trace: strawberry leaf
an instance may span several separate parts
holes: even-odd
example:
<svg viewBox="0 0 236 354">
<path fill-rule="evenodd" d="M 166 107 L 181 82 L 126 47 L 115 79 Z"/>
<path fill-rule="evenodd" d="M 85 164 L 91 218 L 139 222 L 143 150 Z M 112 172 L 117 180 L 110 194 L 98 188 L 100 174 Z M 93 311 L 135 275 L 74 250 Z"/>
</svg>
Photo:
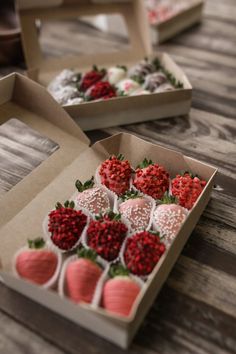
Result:
<svg viewBox="0 0 236 354">
<path fill-rule="evenodd" d="M 32 240 L 28 239 L 28 247 L 31 249 L 40 249 L 44 247 L 45 246 L 45 242 L 43 238 L 37 237 L 39 238 L 36 238 Z"/>
<path fill-rule="evenodd" d="M 153 165 L 154 164 L 152 160 L 148 160 L 146 157 L 142 162 L 143 163 L 141 163 L 135 168 L 139 169 L 138 168 L 142 169 L 148 167 L 149 165 Z"/>
<path fill-rule="evenodd" d="M 79 180 L 76 181 L 75 184 L 76 187 L 79 192 L 83 192 L 85 190 L 92 188 L 94 185 L 94 178 L 92 175 L 92 178 L 86 181 L 84 184 Z"/>
<path fill-rule="evenodd" d="M 132 189 L 130 190 L 129 190 L 121 196 L 119 198 L 123 201 L 125 201 L 131 199 L 135 199 L 141 197 L 141 195 L 139 191 L 134 191 L 136 190 Z"/>
<path fill-rule="evenodd" d="M 168 192 L 165 192 L 165 193 L 162 199 L 161 200 L 161 204 L 178 204 L 178 198 L 174 196 L 169 195 Z"/>
<path fill-rule="evenodd" d="M 120 264 L 116 265 L 112 265 L 109 271 L 109 275 L 112 279 L 113 278 L 117 276 L 128 276 L 130 272 L 129 271 L 129 270 L 122 265 Z"/>
<path fill-rule="evenodd" d="M 90 260 L 96 263 L 97 254 L 94 250 L 90 249 L 82 248 L 77 250 L 77 254 L 79 258 L 85 258 Z"/>
</svg>

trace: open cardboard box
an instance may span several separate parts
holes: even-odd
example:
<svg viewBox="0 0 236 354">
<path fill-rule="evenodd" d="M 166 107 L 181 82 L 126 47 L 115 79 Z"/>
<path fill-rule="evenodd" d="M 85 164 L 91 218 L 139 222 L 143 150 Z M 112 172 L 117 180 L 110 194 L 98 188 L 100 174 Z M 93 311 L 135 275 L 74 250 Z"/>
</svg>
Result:
<svg viewBox="0 0 236 354">
<path fill-rule="evenodd" d="M 204 0 L 191 0 L 186 8 L 182 10 L 169 19 L 158 24 L 151 25 L 151 31 L 152 43 L 159 44 L 164 42 L 175 36 L 179 33 L 183 31 L 193 25 L 200 22 L 202 20 L 202 16 L 204 4 Z"/>
<path fill-rule="evenodd" d="M 46 87 L 53 78 L 65 68 L 73 68 L 83 73 L 90 69 L 93 64 L 106 68 L 117 64 L 129 67 L 146 57 L 158 57 L 162 65 L 179 81 L 183 84 L 183 88 L 171 91 L 130 97 L 120 97 L 103 101 L 85 102 L 78 105 L 64 106 L 65 110 L 73 117 L 83 130 L 96 129 L 123 124 L 129 124 L 149 120 L 187 114 L 190 110 L 192 93 L 192 86 L 183 72 L 166 53 L 153 53 L 152 51 L 145 8 L 142 0 L 132 0 L 108 2 L 95 3 L 91 1 L 71 0 L 50 0 L 45 4 L 35 0 L 33 6 L 26 0 L 18 0 L 19 13 L 22 31 L 22 38 L 25 57 L 28 68 L 28 76 Z M 73 56 L 45 59 L 42 53 L 35 24 L 36 19 L 43 21 L 63 19 L 73 19 L 77 17 L 95 15 L 100 13 L 105 14 L 119 13 L 123 16 L 129 33 L 130 43 L 129 49 L 113 53 L 107 53 L 92 55 Z"/>
<path fill-rule="evenodd" d="M 89 147 L 89 141 L 63 109 L 59 107 L 43 87 L 18 74 L 14 74 L 0 80 L 0 101 L 1 123 L 14 116 L 20 119 L 38 131 L 51 138 L 60 145 L 59 149 L 1 199 L 0 203 L 1 213 L 1 221 L 0 238 L 1 242 L 0 255 L 2 266 L 0 275 L 5 283 L 10 287 L 80 325 L 115 343 L 123 348 L 127 348 L 161 288 L 209 200 L 216 173 L 215 168 L 179 153 L 148 142 L 129 134 L 119 134 L 100 141 Z M 189 170 L 207 180 L 208 182 L 200 197 L 191 211 L 169 250 L 164 254 L 152 273 L 134 305 L 131 316 L 127 318 L 112 315 L 101 309 L 96 309 L 87 305 L 75 305 L 69 300 L 60 298 L 56 292 L 43 289 L 26 281 L 15 278 L 11 270 L 11 263 L 15 252 L 25 244 L 28 238 L 43 235 L 42 224 L 47 212 L 52 209 L 58 200 L 63 201 L 69 198 L 74 192 L 74 183 L 77 178 L 84 180 L 90 178 L 99 164 L 110 155 L 123 153 L 134 167 L 145 157 L 161 164 L 170 172 L 171 176 L 182 170 Z"/>
</svg>

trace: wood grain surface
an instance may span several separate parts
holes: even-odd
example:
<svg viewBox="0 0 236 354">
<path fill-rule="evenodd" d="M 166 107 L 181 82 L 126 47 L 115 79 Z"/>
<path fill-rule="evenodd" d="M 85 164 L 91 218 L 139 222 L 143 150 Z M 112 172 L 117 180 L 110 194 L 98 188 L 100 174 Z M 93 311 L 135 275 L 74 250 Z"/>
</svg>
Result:
<svg viewBox="0 0 236 354">
<path fill-rule="evenodd" d="M 193 109 L 188 117 L 179 117 L 91 132 L 88 134 L 93 142 L 110 134 L 122 131 L 130 132 L 146 139 L 174 149 L 219 167 L 219 172 L 211 200 L 190 238 L 161 292 L 157 298 L 127 353 L 136 354 L 173 353 L 198 353 L 203 354 L 236 353 L 236 190 L 235 186 L 236 176 L 236 59 L 236 0 L 208 0 L 204 12 L 204 19 L 202 23 L 181 34 L 161 47 L 173 56 L 174 60 L 183 67 L 194 87 L 193 98 Z M 0 352 L 5 354 L 12 353 L 90 353 L 111 353 L 118 354 L 124 351 L 28 299 L 0 284 Z M 128 43 L 120 37 L 103 34 L 84 24 L 66 23 L 70 37 L 60 31 L 60 24 L 50 30 L 43 40 L 46 55 L 70 51 L 79 52 L 94 50 L 115 50 Z M 79 30 L 81 41 L 77 46 L 78 39 L 75 34 Z M 13 68 L 3 68 L 2 73 L 10 72 Z"/>
</svg>

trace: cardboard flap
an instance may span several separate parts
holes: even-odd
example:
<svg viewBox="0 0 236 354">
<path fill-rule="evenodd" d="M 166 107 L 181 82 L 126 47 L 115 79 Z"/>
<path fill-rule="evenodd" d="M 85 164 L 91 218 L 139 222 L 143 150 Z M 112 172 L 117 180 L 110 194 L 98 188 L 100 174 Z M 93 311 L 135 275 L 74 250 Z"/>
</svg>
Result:
<svg viewBox="0 0 236 354">
<path fill-rule="evenodd" d="M 74 19 L 80 16 L 85 16 L 101 14 L 108 14 L 117 13 L 122 15 L 125 21 L 128 31 L 130 39 L 130 47 L 127 51 L 118 52 L 118 54 L 123 54 L 125 59 L 127 54 L 132 58 L 143 57 L 152 53 L 151 44 L 149 33 L 149 28 L 144 3 L 142 0 L 119 1 L 107 2 L 90 2 L 70 0 L 64 0 L 64 3 L 58 4 L 59 0 L 50 0 L 47 7 L 45 1 L 41 2 L 37 1 L 37 5 L 27 6 L 30 2 L 26 0 L 20 0 L 18 7 L 21 25 L 22 35 L 22 39 L 26 62 L 29 69 L 33 68 L 42 67 L 50 69 L 61 64 L 61 68 L 65 67 L 65 61 L 67 67 L 73 66 L 75 60 L 70 58 L 62 62 L 60 58 L 52 59 L 44 59 L 40 46 L 37 30 L 34 22 L 38 19 L 43 21 L 47 20 L 68 19 Z M 87 58 L 83 55 L 77 58 L 77 66 L 80 65 L 80 61 L 86 62 Z M 93 55 L 89 55 L 88 57 L 93 57 Z"/>
<path fill-rule="evenodd" d="M 12 74 L 0 80 L 0 95 L 1 99 L 0 106 L 0 124 L 7 122 L 12 118 L 19 120 L 28 125 L 32 129 L 55 142 L 60 147 L 54 153 L 36 167 L 0 198 L 0 226 L 4 224 L 8 221 L 26 205 L 44 188 L 68 165 L 82 152 L 86 149 L 89 144 L 89 140 L 81 130 L 61 107 L 54 100 L 45 88 L 23 76 L 19 74 Z"/>
</svg>

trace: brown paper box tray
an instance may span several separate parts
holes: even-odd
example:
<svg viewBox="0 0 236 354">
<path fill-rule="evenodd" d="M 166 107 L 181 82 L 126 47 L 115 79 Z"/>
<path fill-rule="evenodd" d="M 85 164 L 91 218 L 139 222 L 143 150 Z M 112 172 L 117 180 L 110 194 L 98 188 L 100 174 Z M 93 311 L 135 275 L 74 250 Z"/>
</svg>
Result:
<svg viewBox="0 0 236 354">
<path fill-rule="evenodd" d="M 91 147 L 87 146 L 88 142 L 83 134 L 64 111 L 53 100 L 42 87 L 19 75 L 12 75 L 0 81 L 1 115 L 5 120 L 13 115 L 25 121 L 31 126 L 47 135 L 60 145 L 60 149 L 44 162 L 31 174 L 9 192 L 0 202 L 1 211 L 8 202 L 10 207 L 4 213 L 0 235 L 1 244 L 0 255 L 2 266 L 1 276 L 4 282 L 10 287 L 16 290 L 80 325 L 115 343 L 123 348 L 127 348 L 178 257 L 181 251 L 209 200 L 216 172 L 215 168 L 183 155 L 179 153 L 145 141 L 129 134 L 119 134 L 98 142 Z M 11 261 L 15 252 L 26 243 L 27 239 L 35 235 L 42 235 L 42 222 L 47 212 L 54 207 L 55 202 L 68 199 L 74 192 L 74 183 L 77 178 L 84 180 L 90 177 L 101 162 L 111 154 L 118 154 L 123 153 L 135 167 L 145 156 L 165 166 L 172 176 L 181 170 L 190 170 L 208 181 L 207 185 L 182 227 L 179 233 L 168 252 L 166 252 L 152 274 L 136 302 L 131 317 L 126 319 L 116 316 L 109 315 L 102 309 L 97 310 L 84 305 L 75 305 L 71 302 L 60 298 L 55 292 L 43 290 L 39 287 L 22 280 L 16 279 L 11 273 Z M 35 182 L 39 183 L 37 189 L 33 187 Z M 67 127 L 65 132 L 61 131 L 61 127 Z M 22 197 L 27 191 L 27 199 Z M 22 198 L 21 203 L 16 202 Z M 57 154 L 61 154 L 59 159 Z"/>
<path fill-rule="evenodd" d="M 183 72 L 166 53 L 152 53 L 149 29 L 147 21 L 143 0 L 132 0 L 124 2 L 114 1 L 113 3 L 97 4 L 89 2 L 85 4 L 76 0 L 66 1 L 60 1 L 61 5 L 57 6 L 49 3 L 46 7 L 30 8 L 25 8 L 24 3 L 27 0 L 21 0 L 19 7 L 19 12 L 22 30 L 22 38 L 25 56 L 28 68 L 28 76 L 42 85 L 47 86 L 51 80 L 64 68 L 73 68 L 79 71 L 84 72 L 90 69 L 93 64 L 104 67 L 112 66 L 117 64 L 130 66 L 136 63 L 145 57 L 158 57 L 165 68 L 173 74 L 176 79 L 183 83 L 183 89 L 166 92 L 147 95 L 115 98 L 108 100 L 96 102 L 86 102 L 78 105 L 64 106 L 64 109 L 73 117 L 83 130 L 89 130 L 103 128 L 123 124 L 127 124 L 155 119 L 188 114 L 190 110 L 192 94 L 192 86 Z M 112 53 L 106 53 L 93 55 L 71 56 L 66 57 L 45 59 L 41 50 L 37 32 L 35 29 L 35 20 L 40 19 L 43 21 L 74 18 L 77 16 L 88 15 L 94 15 L 101 13 L 106 14 L 115 13 L 119 13 L 123 16 L 126 23 L 130 39 L 130 49 Z"/>
<path fill-rule="evenodd" d="M 180 12 L 168 20 L 156 25 L 151 25 L 151 28 L 154 39 L 154 43 L 162 43 L 177 35 L 179 33 L 193 25 L 200 22 L 202 20 L 202 16 L 204 4 L 204 0 L 196 0 L 190 2 L 189 7 Z"/>
</svg>

